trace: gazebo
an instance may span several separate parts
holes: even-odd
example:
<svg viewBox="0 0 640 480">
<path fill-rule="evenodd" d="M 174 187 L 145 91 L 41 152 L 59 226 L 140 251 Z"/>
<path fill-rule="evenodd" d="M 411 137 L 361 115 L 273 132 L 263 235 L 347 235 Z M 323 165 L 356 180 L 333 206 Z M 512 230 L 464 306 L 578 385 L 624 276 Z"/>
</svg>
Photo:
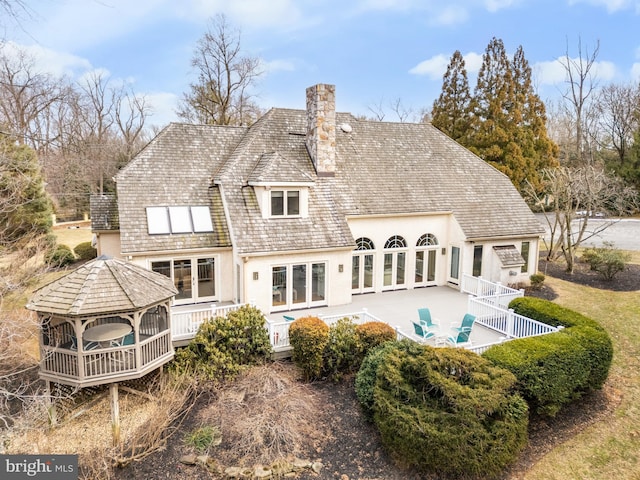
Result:
<svg viewBox="0 0 640 480">
<path fill-rule="evenodd" d="M 27 304 L 27 308 L 37 312 L 40 324 L 40 376 L 50 386 L 51 382 L 80 388 L 140 378 L 171 360 L 175 354 L 171 339 L 171 299 L 177 292 L 170 278 L 125 261 L 107 257 L 99 257 L 64 276 L 38 289 Z"/>
</svg>

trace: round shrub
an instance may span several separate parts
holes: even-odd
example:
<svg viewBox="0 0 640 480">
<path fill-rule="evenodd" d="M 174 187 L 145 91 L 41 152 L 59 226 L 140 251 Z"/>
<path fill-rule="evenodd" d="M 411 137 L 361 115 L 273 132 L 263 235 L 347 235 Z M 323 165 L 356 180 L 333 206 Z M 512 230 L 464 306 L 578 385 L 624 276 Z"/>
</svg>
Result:
<svg viewBox="0 0 640 480">
<path fill-rule="evenodd" d="M 367 322 L 356 326 L 356 334 L 358 337 L 362 358 L 372 349 L 386 342 L 396 340 L 396 332 L 391 326 L 383 322 L 374 321 L 372 322 Z"/>
<path fill-rule="evenodd" d="M 355 380 L 355 389 L 357 397 L 365 415 L 370 419 L 373 419 L 374 407 L 374 391 L 376 380 L 377 370 L 389 352 L 400 349 L 403 349 L 416 355 L 420 353 L 422 347 L 415 342 L 406 340 L 400 341 L 392 341 L 383 343 L 378 346 L 371 349 L 364 358 Z"/>
<path fill-rule="evenodd" d="M 510 306 L 517 313 L 550 325 L 566 327 L 556 333 L 515 340 L 495 346 L 484 352 L 483 356 L 495 364 L 511 371 L 517 378 L 520 391 L 532 410 L 540 414 L 553 416 L 563 407 L 588 391 L 601 388 L 607 378 L 613 356 L 613 344 L 607 332 L 595 321 L 576 312 L 545 300 L 529 297 L 522 297 L 511 302 Z"/>
<path fill-rule="evenodd" d="M 74 252 L 80 260 L 89 260 L 97 257 L 97 248 L 93 247 L 90 241 L 88 242 L 83 242 L 79 244 L 74 248 Z"/>
<path fill-rule="evenodd" d="M 270 357 L 271 349 L 268 333 L 265 327 L 265 318 L 261 311 L 254 307 L 246 305 L 235 311 L 229 312 L 226 317 L 216 317 L 203 322 L 194 338 L 186 348 L 181 349 L 176 352 L 173 368 L 178 373 L 188 372 L 204 379 L 220 383 L 233 378 L 247 366 L 259 364 L 265 361 Z"/>
<path fill-rule="evenodd" d="M 356 326 L 350 318 L 344 317 L 329 327 L 329 335 L 328 342 L 325 349 L 323 367 L 325 373 L 335 380 L 339 380 L 342 374 L 355 372 L 360 362 L 358 335 L 356 335 Z"/>
<path fill-rule="evenodd" d="M 374 421 L 380 433 L 383 444 L 396 460 L 424 472 L 460 477 L 490 478 L 498 476 L 506 466 L 514 461 L 527 443 L 528 406 L 516 391 L 516 379 L 509 371 L 494 366 L 486 360 L 472 352 L 460 349 L 419 346 L 418 350 L 399 346 L 385 351 L 383 360 L 378 365 L 374 390 Z"/>
<path fill-rule="evenodd" d="M 329 340 L 329 328 L 323 321 L 316 317 L 309 316 L 296 319 L 289 327 L 289 340 L 293 350 L 292 358 L 294 362 L 302 371 L 305 381 L 309 381 L 320 377 L 323 370 L 323 358 L 324 352 Z"/>
<path fill-rule="evenodd" d="M 47 252 L 44 259 L 47 264 L 51 267 L 57 268 L 67 266 L 75 261 L 75 257 L 70 247 L 62 244 L 58 244 Z"/>
</svg>

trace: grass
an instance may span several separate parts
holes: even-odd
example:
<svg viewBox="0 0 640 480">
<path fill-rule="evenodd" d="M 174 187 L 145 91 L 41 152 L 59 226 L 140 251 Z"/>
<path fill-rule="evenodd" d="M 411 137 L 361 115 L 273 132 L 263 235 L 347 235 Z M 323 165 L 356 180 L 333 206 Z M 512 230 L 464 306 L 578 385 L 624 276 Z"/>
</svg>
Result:
<svg viewBox="0 0 640 480">
<path fill-rule="evenodd" d="M 614 357 L 609 378 L 605 386 L 608 396 L 621 400 L 612 413 L 547 454 L 523 476 L 523 480 L 618 479 L 640 480 L 640 372 L 640 333 L 637 322 L 640 317 L 640 281 L 638 292 L 613 292 L 585 287 L 547 276 L 546 284 L 550 285 L 559 295 L 555 302 L 596 319 L 607 329 L 614 342 Z M 640 252 L 633 252 L 632 263 L 640 263 Z"/>
<path fill-rule="evenodd" d="M 62 226 L 54 227 L 53 232 L 55 235 L 59 244 L 65 245 L 69 246 L 72 250 L 80 243 L 91 241 L 92 237 L 90 226 L 88 225 L 81 225 L 80 228 L 69 228 Z"/>
</svg>

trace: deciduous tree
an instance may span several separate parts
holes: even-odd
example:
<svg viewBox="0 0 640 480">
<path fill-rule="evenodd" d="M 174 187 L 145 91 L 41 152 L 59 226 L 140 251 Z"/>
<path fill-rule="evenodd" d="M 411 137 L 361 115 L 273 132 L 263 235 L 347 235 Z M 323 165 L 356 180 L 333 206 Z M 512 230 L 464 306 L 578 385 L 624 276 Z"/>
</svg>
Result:
<svg viewBox="0 0 640 480">
<path fill-rule="evenodd" d="M 205 34 L 198 41 L 191 63 L 197 72 L 197 81 L 191 84 L 189 91 L 184 94 L 177 113 L 183 119 L 189 122 L 220 125 L 244 125 L 252 123 L 259 116 L 260 110 L 253 100 L 252 88 L 262 72 L 260 68 L 260 60 L 256 57 L 244 55 L 241 49 L 240 32 L 229 25 L 224 15 L 219 15 L 214 18 Z"/>
</svg>

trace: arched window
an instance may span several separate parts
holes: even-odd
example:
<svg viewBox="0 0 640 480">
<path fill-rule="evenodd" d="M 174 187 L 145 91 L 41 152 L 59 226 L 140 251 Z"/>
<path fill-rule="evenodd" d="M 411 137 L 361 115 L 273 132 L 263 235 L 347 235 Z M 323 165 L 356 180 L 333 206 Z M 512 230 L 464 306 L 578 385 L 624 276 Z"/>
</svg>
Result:
<svg viewBox="0 0 640 480">
<path fill-rule="evenodd" d="M 391 237 L 390 237 L 385 244 L 385 249 L 400 248 L 406 248 L 407 244 L 405 240 L 402 236 L 395 235 Z"/>
<path fill-rule="evenodd" d="M 423 235 L 417 240 L 416 247 L 438 246 L 438 242 L 437 238 L 432 234 L 428 233 Z"/>
<path fill-rule="evenodd" d="M 375 248 L 374 244 L 372 240 L 366 237 L 361 237 L 356 240 L 356 250 L 374 250 Z"/>
</svg>

